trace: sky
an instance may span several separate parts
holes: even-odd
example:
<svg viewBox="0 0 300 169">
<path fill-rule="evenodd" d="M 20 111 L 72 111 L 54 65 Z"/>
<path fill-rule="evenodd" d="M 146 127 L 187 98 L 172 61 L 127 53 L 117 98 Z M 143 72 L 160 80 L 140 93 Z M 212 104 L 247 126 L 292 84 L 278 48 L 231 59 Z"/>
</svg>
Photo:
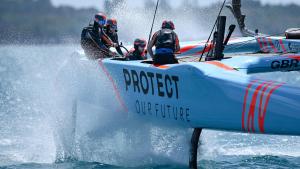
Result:
<svg viewBox="0 0 300 169">
<path fill-rule="evenodd" d="M 102 9 L 104 0 L 51 0 L 55 6 L 64 5 L 70 5 L 74 7 L 79 8 L 95 7 L 99 9 Z M 264 4 L 279 4 L 286 5 L 292 3 L 294 3 L 300 5 L 300 0 L 259 0 Z M 206 6 L 214 2 L 221 1 L 219 0 L 197 0 L 199 1 L 199 5 Z M 145 0 L 127 0 L 128 2 L 129 3 L 133 5 L 142 5 L 144 1 Z M 182 0 L 169 0 L 173 2 L 175 6 L 176 6 L 181 3 Z"/>
</svg>

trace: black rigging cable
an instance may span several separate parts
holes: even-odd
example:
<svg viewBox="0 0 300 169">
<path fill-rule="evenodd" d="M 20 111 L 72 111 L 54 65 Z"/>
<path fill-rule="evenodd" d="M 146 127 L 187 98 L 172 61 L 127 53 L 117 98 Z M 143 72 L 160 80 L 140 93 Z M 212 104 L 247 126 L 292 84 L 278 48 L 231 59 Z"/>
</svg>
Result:
<svg viewBox="0 0 300 169">
<path fill-rule="evenodd" d="M 148 42 L 148 44 L 151 38 L 154 24 L 156 16 L 156 14 L 158 9 L 159 1 L 161 0 L 157 0 L 156 6 L 154 14 L 152 23 L 149 35 Z"/>
<path fill-rule="evenodd" d="M 216 20 L 209 36 L 204 48 L 200 58 L 199 61 L 200 62 L 201 61 L 204 54 L 204 50 L 205 51 L 207 47 L 211 37 L 216 26 L 218 21 L 218 17 L 220 16 L 223 9 L 227 0 L 224 0 L 224 1 L 221 7 Z"/>
</svg>

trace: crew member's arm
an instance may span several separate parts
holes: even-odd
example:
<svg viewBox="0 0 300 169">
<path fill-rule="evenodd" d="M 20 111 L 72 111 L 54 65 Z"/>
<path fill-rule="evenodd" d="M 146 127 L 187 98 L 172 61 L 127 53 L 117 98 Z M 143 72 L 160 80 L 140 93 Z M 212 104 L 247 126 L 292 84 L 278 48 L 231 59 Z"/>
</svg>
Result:
<svg viewBox="0 0 300 169">
<path fill-rule="evenodd" d="M 180 48 L 179 39 L 176 33 L 175 35 L 175 53 L 179 54 L 180 52 Z"/>
<path fill-rule="evenodd" d="M 155 34 L 153 35 L 151 40 L 150 41 L 147 46 L 147 50 L 149 54 L 151 57 L 152 58 L 154 58 L 154 54 L 153 53 L 152 48 L 155 44 L 157 39 L 157 36 L 158 32 L 155 32 L 157 33 L 153 33 Z"/>
<path fill-rule="evenodd" d="M 106 45 L 110 47 L 114 47 L 115 45 L 112 40 L 108 37 L 102 29 L 100 30 L 101 32 L 101 37 L 100 37 Z"/>
</svg>

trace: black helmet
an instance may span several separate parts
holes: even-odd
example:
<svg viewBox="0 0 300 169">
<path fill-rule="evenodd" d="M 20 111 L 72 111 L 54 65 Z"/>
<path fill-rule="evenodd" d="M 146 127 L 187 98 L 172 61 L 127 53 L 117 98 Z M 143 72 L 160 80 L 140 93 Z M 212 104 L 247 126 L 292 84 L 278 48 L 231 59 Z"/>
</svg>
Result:
<svg viewBox="0 0 300 169">
<path fill-rule="evenodd" d="M 169 21 L 165 20 L 164 22 L 163 20 L 162 27 L 160 28 L 165 29 L 169 29 L 174 30 L 175 28 L 174 23 L 171 21 Z"/>
</svg>

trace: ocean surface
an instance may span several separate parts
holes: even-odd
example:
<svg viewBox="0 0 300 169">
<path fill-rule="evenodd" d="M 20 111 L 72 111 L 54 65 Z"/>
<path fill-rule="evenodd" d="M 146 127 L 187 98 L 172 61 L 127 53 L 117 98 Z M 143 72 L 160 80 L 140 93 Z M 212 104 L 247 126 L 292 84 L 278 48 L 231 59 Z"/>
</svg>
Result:
<svg viewBox="0 0 300 169">
<path fill-rule="evenodd" d="M 103 81 L 103 95 L 99 96 L 103 107 L 101 118 L 96 118 L 96 114 L 90 114 L 82 108 L 85 118 L 78 117 L 77 124 L 72 126 L 66 110 L 56 105 L 55 101 L 61 99 L 55 90 L 55 85 L 59 71 L 63 65 L 80 46 L 61 45 L 59 46 L 0 46 L 0 168 L 11 169 L 91 169 L 102 168 L 108 169 L 117 168 L 130 168 L 134 169 L 145 168 L 166 169 L 187 168 L 188 156 L 188 145 L 192 131 L 188 130 L 130 123 L 117 118 L 118 111 L 104 107 L 110 107 L 116 102 L 112 96 L 108 86 Z M 201 139 L 199 154 L 200 158 L 198 163 L 200 168 L 283 168 L 300 168 L 300 137 L 292 136 L 257 135 L 218 131 L 204 130 Z M 290 72 L 288 73 L 262 74 L 263 77 L 291 83 L 300 86 L 300 72 Z M 67 131 L 72 131 L 73 135 L 61 137 Z"/>
</svg>

